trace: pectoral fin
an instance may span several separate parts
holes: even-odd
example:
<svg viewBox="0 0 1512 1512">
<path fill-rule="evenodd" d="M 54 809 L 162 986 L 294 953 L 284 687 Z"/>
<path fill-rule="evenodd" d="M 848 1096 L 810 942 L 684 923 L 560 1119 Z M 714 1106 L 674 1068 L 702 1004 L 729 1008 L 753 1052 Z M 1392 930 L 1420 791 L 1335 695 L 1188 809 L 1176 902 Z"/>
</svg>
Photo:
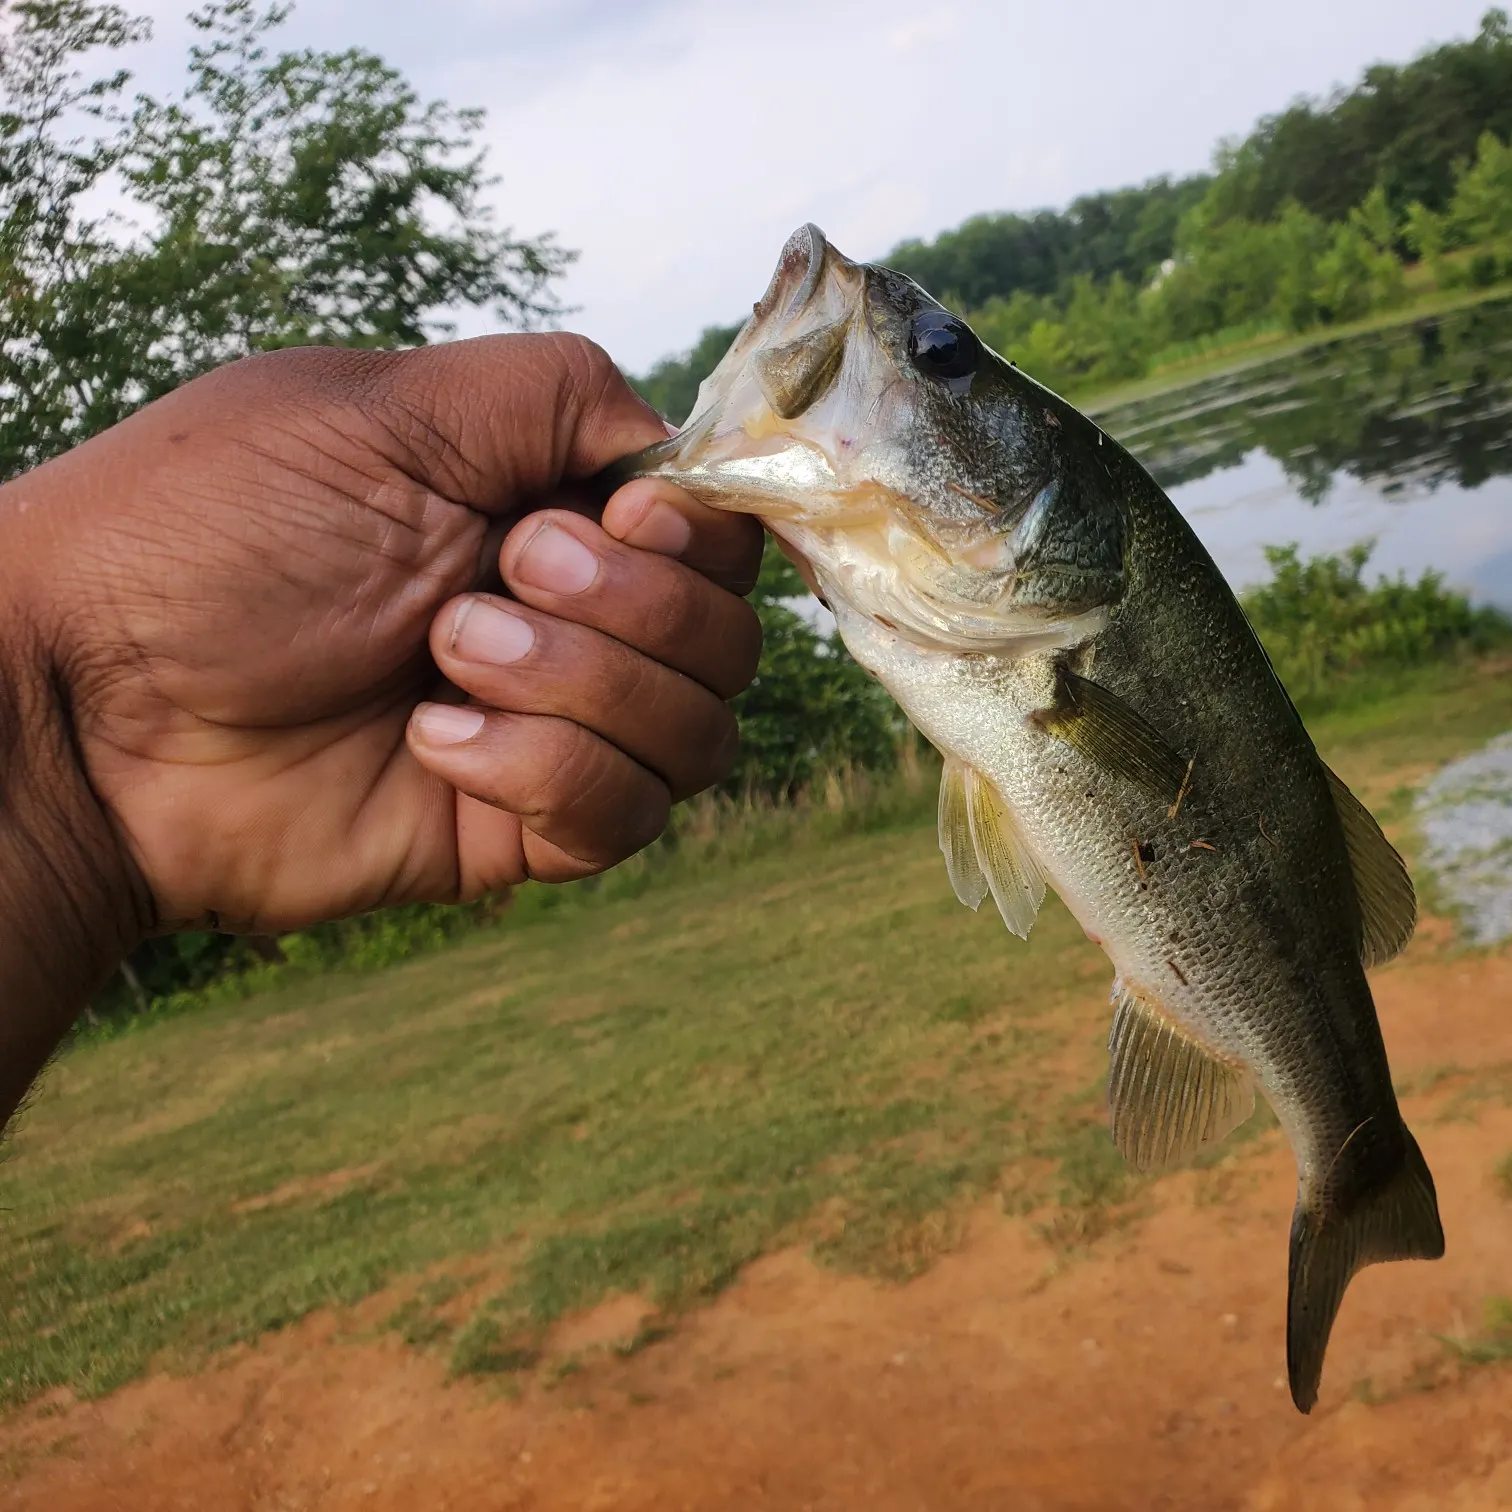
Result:
<svg viewBox="0 0 1512 1512">
<path fill-rule="evenodd" d="M 1341 821 L 1362 916 L 1361 960 L 1367 968 L 1385 963 L 1401 951 L 1415 930 L 1417 901 L 1406 865 L 1382 832 L 1372 816 L 1334 772 L 1325 766 L 1335 806 Z"/>
<path fill-rule="evenodd" d="M 940 802 L 940 839 L 957 897 L 974 909 L 989 889 L 1010 932 L 1027 939 L 1044 897 L 1045 877 L 1020 833 L 1010 809 L 991 782 L 973 768 L 948 758 Z M 963 800 L 969 855 L 961 840 L 960 815 Z"/>
<path fill-rule="evenodd" d="M 1112 1138 L 1127 1161 L 1139 1171 L 1180 1163 L 1224 1137 L 1247 1118 L 1254 1109 L 1254 1085 L 1244 1068 L 1222 1061 L 1162 1011 L 1121 986 L 1115 986 L 1116 1010 L 1110 1038 L 1109 1106 Z"/>
<path fill-rule="evenodd" d="M 1099 765 L 1143 787 L 1172 805 L 1182 792 L 1190 764 L 1141 715 L 1111 691 L 1062 667 L 1059 671 L 1059 695 L 1056 705 L 1033 716 L 1036 722 L 1050 734 L 1067 743 Z"/>
<path fill-rule="evenodd" d="M 939 842 L 953 890 L 960 901 L 973 910 L 977 909 L 988 892 L 988 881 L 978 861 L 970 829 L 966 781 L 972 770 L 957 758 L 946 756 L 939 796 L 938 824 Z"/>
</svg>

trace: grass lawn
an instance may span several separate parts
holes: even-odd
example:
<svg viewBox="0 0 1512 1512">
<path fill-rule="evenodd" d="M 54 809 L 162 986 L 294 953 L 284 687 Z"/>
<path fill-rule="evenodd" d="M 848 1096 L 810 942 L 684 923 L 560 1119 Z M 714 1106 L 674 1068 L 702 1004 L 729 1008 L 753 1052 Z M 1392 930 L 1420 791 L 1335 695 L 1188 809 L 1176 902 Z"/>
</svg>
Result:
<svg viewBox="0 0 1512 1512">
<path fill-rule="evenodd" d="M 0 1400 L 16 1404 L 56 1385 L 99 1394 L 154 1365 L 189 1369 L 213 1349 L 393 1285 L 411 1297 L 392 1320 L 415 1344 L 447 1352 L 459 1371 L 523 1366 L 550 1319 L 619 1291 L 644 1291 L 669 1312 L 718 1290 L 748 1258 L 781 1243 L 803 1242 L 832 1263 L 901 1278 L 951 1244 L 966 1205 L 990 1192 L 1044 1222 L 1051 1243 L 1075 1244 L 1130 1190 L 1101 1122 L 1109 966 L 1052 898 L 1027 946 L 1009 937 L 990 909 L 973 917 L 950 896 L 930 823 L 919 818 L 876 833 L 791 844 L 740 865 L 665 872 L 644 894 L 555 910 L 382 974 L 331 974 L 71 1049 L 51 1071 L 0 1166 L 0 1271 L 6 1278 Z M 1403 840 L 1410 781 L 1512 724 L 1512 678 L 1486 667 L 1419 673 L 1389 698 L 1317 720 L 1319 746 Z"/>
</svg>

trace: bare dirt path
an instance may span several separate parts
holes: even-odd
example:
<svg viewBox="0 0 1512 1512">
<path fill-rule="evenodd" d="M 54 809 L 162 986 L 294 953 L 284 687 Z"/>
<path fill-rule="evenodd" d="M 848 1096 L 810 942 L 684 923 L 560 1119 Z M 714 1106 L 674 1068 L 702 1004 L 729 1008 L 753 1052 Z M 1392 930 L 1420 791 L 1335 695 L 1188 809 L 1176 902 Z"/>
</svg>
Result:
<svg viewBox="0 0 1512 1512">
<path fill-rule="evenodd" d="M 0 1428 L 0 1508 L 61 1512 L 293 1509 L 826 1508 L 1243 1512 L 1467 1512 L 1512 1507 L 1512 1363 L 1467 1366 L 1435 1336 L 1475 1337 L 1487 1297 L 1512 1292 L 1512 1201 L 1495 1168 L 1512 1150 L 1512 954 L 1458 959 L 1422 953 L 1381 974 L 1376 993 L 1395 1066 L 1413 1088 L 1404 1103 L 1438 1180 L 1450 1249 L 1443 1263 L 1375 1267 L 1354 1282 L 1333 1340 L 1319 1408 L 1306 1420 L 1293 1412 L 1282 1381 L 1286 1235 L 1294 1183 L 1290 1159 L 1275 1133 L 1217 1168 L 1175 1176 L 1147 1192 L 1139 1215 L 1080 1255 L 1059 1259 L 1032 1223 L 983 1208 L 961 1247 L 913 1283 L 896 1288 L 832 1274 L 789 1252 L 756 1263 L 710 1308 L 682 1320 L 671 1338 L 624 1360 L 600 1346 L 633 1333 L 640 1311 L 626 1300 L 564 1327 L 555 1343 L 584 1367 L 548 1386 L 549 1369 L 512 1397 L 500 1386 L 444 1382 L 441 1363 L 364 1330 L 364 1317 L 316 1318 L 189 1379 L 153 1377 L 98 1403 L 36 1405 Z"/>
</svg>

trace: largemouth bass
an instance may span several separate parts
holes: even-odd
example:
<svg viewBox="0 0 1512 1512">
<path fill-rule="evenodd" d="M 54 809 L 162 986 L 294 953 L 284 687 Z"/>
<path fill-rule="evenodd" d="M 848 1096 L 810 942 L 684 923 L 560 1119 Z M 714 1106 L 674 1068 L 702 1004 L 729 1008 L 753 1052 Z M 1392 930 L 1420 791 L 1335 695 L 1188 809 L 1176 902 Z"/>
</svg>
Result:
<svg viewBox="0 0 1512 1512">
<path fill-rule="evenodd" d="M 1178 1163 L 1228 1134 L 1251 1113 L 1257 1085 L 1274 1109 L 1295 1153 L 1299 1186 L 1290 1239 L 1287 1352 L 1292 1397 L 1304 1413 L 1315 1403 L 1329 1333 L 1350 1277 L 1370 1262 L 1441 1256 L 1444 1241 L 1431 1174 L 1399 1111 L 1365 970 L 1400 951 L 1416 922 L 1409 874 L 1368 813 L 1321 760 L 1233 595 L 1197 537 L 1143 467 L 1084 415 L 986 348 L 964 323 L 901 274 L 844 258 L 810 225 L 790 238 L 770 286 L 675 437 L 617 465 L 612 477 L 666 476 L 715 507 L 752 512 L 805 559 L 850 649 L 944 756 L 938 833 L 951 885 L 972 909 L 990 893 L 1010 931 L 1027 937 L 1049 882 L 1115 967 L 1108 1092 L 1112 1139 L 1140 1170 Z"/>
</svg>

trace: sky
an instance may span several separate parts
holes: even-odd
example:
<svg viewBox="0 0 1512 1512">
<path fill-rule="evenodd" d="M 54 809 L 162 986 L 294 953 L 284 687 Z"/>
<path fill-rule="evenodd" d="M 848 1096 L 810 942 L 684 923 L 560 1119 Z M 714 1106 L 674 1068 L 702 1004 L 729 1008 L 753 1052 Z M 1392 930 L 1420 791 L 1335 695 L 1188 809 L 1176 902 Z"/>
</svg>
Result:
<svg viewBox="0 0 1512 1512">
<path fill-rule="evenodd" d="M 977 212 L 1060 206 L 1078 194 L 1208 167 L 1214 145 L 1296 98 L 1353 82 L 1372 60 L 1404 60 L 1432 43 L 1474 34 L 1487 0 L 994 0 L 726 0 L 302 0 L 283 32 L 288 45 L 370 48 L 402 69 L 422 95 L 484 108 L 499 223 L 529 237 L 549 230 L 581 255 L 558 290 L 574 309 L 560 323 L 596 338 L 630 372 L 690 345 L 704 326 L 738 320 L 763 290 L 787 234 L 811 219 L 848 255 L 875 260 L 907 236 L 930 237 Z M 149 0 L 156 36 L 133 60 L 140 83 L 163 90 L 179 79 L 188 35 L 184 1 Z M 458 328 L 469 335 L 491 324 L 469 311 Z"/>
</svg>

